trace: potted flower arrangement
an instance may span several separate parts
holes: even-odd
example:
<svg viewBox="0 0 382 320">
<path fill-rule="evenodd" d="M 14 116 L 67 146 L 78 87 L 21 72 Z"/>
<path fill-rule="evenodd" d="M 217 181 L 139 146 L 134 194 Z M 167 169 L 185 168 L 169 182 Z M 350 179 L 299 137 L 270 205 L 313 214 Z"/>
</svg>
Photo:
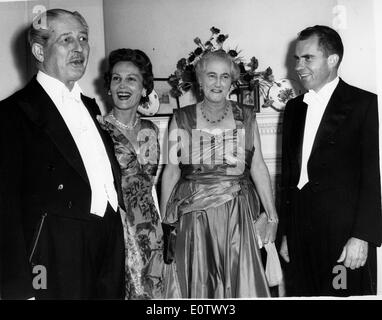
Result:
<svg viewBox="0 0 382 320">
<path fill-rule="evenodd" d="M 221 33 L 220 29 L 214 27 L 210 27 L 211 34 L 208 40 L 204 42 L 198 37 L 194 38 L 194 42 L 197 47 L 190 53 L 187 58 L 182 58 L 177 62 L 175 71 L 169 76 L 168 81 L 171 87 L 170 93 L 173 98 L 178 98 L 187 92 L 191 91 L 198 101 L 201 99 L 202 95 L 199 88 L 196 77 L 195 68 L 196 64 L 203 55 L 208 51 L 223 50 L 224 43 L 229 36 L 226 34 Z M 245 87 L 251 91 L 258 83 L 260 92 L 264 96 L 266 104 L 267 93 L 274 82 L 274 77 L 270 66 L 264 71 L 258 71 L 258 60 L 253 56 L 248 63 L 244 62 L 243 58 L 239 56 L 240 52 L 235 49 L 228 49 L 227 53 L 238 65 L 240 69 L 240 78 L 237 82 L 232 84 L 234 88 L 229 95 L 235 94 L 240 95 L 240 87 Z"/>
</svg>

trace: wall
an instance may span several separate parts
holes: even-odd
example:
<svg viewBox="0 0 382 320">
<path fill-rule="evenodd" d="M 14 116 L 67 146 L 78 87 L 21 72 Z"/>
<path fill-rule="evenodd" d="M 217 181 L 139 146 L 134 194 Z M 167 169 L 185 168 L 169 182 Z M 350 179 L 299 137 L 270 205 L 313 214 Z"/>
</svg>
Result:
<svg viewBox="0 0 382 320">
<path fill-rule="evenodd" d="M 84 15 L 90 26 L 90 37 L 91 53 L 87 71 L 80 84 L 86 93 L 97 98 L 101 105 L 103 92 L 101 78 L 103 58 L 113 49 L 121 47 L 134 47 L 144 49 L 153 61 L 155 76 L 166 77 L 174 70 L 176 62 L 194 48 L 193 38 L 197 36 L 205 40 L 209 35 L 209 28 L 214 25 L 229 35 L 227 46 L 242 49 L 241 55 L 247 59 L 254 55 L 259 59 L 261 69 L 271 66 L 277 78 L 296 78 L 292 69 L 293 61 L 290 46 L 297 32 L 306 26 L 318 23 L 331 25 L 341 14 L 332 12 L 336 5 L 344 6 L 346 10 L 346 27 L 340 31 L 344 41 L 346 52 L 340 72 L 345 79 L 368 90 L 376 92 L 375 43 L 376 32 L 373 25 L 374 7 L 379 5 L 377 0 L 337 0 L 309 1 L 309 7 L 306 0 L 242 0 L 238 1 L 220 0 L 126 0 L 47 0 L 43 1 L 0 1 L 0 34 L 2 41 L 2 53 L 0 57 L 0 99 L 4 98 L 24 85 L 31 76 L 28 57 L 29 51 L 25 39 L 19 34 L 30 22 L 33 15 L 31 11 L 34 5 L 42 4 L 49 8 L 58 7 L 79 11 Z"/>
<path fill-rule="evenodd" d="M 20 2 L 7 3 L 1 2 L 0 5 L 0 22 L 1 48 L 2 48 L 0 56 L 0 101 L 21 87 L 24 82 L 24 80 L 27 68 L 27 59 L 25 51 L 26 45 L 26 40 L 19 37 L 19 33 L 23 30 L 24 26 L 27 22 L 26 7 L 26 3 Z"/>
<path fill-rule="evenodd" d="M 338 10 L 335 17 L 341 17 L 341 21 L 338 25 L 340 28 L 339 32 L 342 38 L 344 44 L 345 50 L 343 62 L 340 69 L 340 76 L 352 84 L 372 92 L 377 93 L 376 71 L 376 34 L 375 21 L 377 21 L 378 10 L 374 11 L 374 0 L 338 0 Z M 379 7 L 379 19 L 382 13 Z"/>
<path fill-rule="evenodd" d="M 72 0 L 48 0 L 43 1 L 32 1 L 0 2 L 0 37 L 2 40 L 2 52 L 0 56 L 0 101 L 12 93 L 23 87 L 35 72 L 35 68 L 31 65 L 33 60 L 32 60 L 29 47 L 27 43 L 24 31 L 30 24 L 35 14 L 33 10 L 39 5 L 44 5 L 47 9 L 54 8 L 61 8 L 73 11 L 77 10 L 84 16 L 89 25 L 90 31 L 90 56 L 87 69 L 84 77 L 80 80 L 80 84 L 85 94 L 95 97 L 100 102 L 99 87 L 94 83 L 100 78 L 100 62 L 105 56 L 103 13 L 103 5 L 102 0 L 82 0 L 78 1 Z"/>
<path fill-rule="evenodd" d="M 286 65 L 290 64 L 291 58 L 289 50 L 290 43 L 295 37 L 298 31 L 307 26 L 318 23 L 325 24 L 331 24 L 332 14 L 332 7 L 336 4 L 336 0 L 309 1 L 309 7 L 306 0 L 242 0 L 238 1 L 226 0 L 131 0 L 127 1 L 119 0 L 104 0 L 105 40 L 107 53 L 114 49 L 122 47 L 140 48 L 146 52 L 152 60 L 156 77 L 166 77 L 173 72 L 177 61 L 183 57 L 187 57 L 189 52 L 194 49 L 193 39 L 197 36 L 206 41 L 210 35 L 209 29 L 213 26 L 220 28 L 222 32 L 229 34 L 229 38 L 226 42 L 228 48 L 237 48 L 241 50 L 241 56 L 247 59 L 253 56 L 257 57 L 260 64 L 258 69 L 265 69 L 268 65 L 272 67 L 277 78 L 287 77 L 289 71 Z"/>
</svg>

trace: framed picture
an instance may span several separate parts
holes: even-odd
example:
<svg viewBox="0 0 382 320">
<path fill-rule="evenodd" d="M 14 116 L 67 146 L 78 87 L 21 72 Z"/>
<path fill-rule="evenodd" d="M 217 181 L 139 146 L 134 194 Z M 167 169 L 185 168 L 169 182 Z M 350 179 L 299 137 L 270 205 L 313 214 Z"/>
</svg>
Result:
<svg viewBox="0 0 382 320">
<path fill-rule="evenodd" d="M 168 163 L 168 128 L 171 117 L 171 115 L 160 115 L 156 116 L 152 116 L 142 117 L 142 119 L 146 119 L 151 121 L 158 127 L 159 131 L 159 137 L 158 137 L 160 148 L 160 153 L 159 164 L 156 176 L 154 182 L 157 188 L 157 191 L 160 191 L 160 181 L 161 175 L 163 171 L 164 166 Z"/>
<path fill-rule="evenodd" d="M 158 114 L 171 114 L 173 113 L 173 109 L 178 108 L 179 108 L 179 99 L 177 98 L 173 98 L 170 94 L 171 87 L 169 83 L 168 82 L 168 78 L 154 78 L 154 89 L 156 92 L 158 96 L 159 102 L 159 109 L 157 113 Z"/>
<path fill-rule="evenodd" d="M 238 102 L 241 104 L 246 105 L 252 107 L 255 111 L 256 112 L 260 112 L 260 99 L 259 86 L 259 82 L 260 81 L 256 80 L 253 85 L 245 84 L 239 84 Z"/>
<path fill-rule="evenodd" d="M 160 115 L 156 116 L 152 116 L 142 117 L 142 119 L 146 119 L 153 122 L 158 128 L 159 130 L 159 135 L 160 153 L 160 157 L 159 164 L 165 164 L 167 163 L 168 151 L 168 127 L 171 116 L 172 115 Z"/>
</svg>

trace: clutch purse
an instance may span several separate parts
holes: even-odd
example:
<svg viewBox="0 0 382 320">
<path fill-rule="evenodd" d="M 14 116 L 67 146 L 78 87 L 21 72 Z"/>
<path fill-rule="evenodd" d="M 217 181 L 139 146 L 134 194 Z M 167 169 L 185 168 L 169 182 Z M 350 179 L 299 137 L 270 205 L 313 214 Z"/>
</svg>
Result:
<svg viewBox="0 0 382 320">
<path fill-rule="evenodd" d="M 264 238 L 266 229 L 266 226 L 268 222 L 268 218 L 265 212 L 262 212 L 254 223 L 255 234 L 260 248 L 262 247 L 262 239 Z"/>
<path fill-rule="evenodd" d="M 268 280 L 268 285 L 271 287 L 277 286 L 282 284 L 283 280 L 283 275 L 280 262 L 276 248 L 274 243 L 268 243 L 264 246 L 267 252 L 267 256 L 265 272 L 267 280 Z"/>
<path fill-rule="evenodd" d="M 167 264 L 171 264 L 173 262 L 175 254 L 176 236 L 176 228 L 175 226 L 170 224 L 162 223 L 163 235 L 164 244 L 163 253 L 164 262 Z"/>
</svg>

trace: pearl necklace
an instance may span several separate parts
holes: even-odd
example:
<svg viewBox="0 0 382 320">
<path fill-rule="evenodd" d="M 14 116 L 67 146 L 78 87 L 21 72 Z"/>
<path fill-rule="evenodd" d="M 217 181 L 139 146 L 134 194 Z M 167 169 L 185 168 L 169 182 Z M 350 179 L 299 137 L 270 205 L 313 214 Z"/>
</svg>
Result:
<svg viewBox="0 0 382 320">
<path fill-rule="evenodd" d="M 124 129 L 131 130 L 135 128 L 138 122 L 139 118 L 139 117 L 137 114 L 136 119 L 133 125 L 128 125 L 121 122 L 114 116 L 115 115 L 111 113 L 111 117 L 119 127 Z"/>
<path fill-rule="evenodd" d="M 214 124 L 220 122 L 227 116 L 229 109 L 229 104 L 230 103 L 226 102 L 226 106 L 223 114 L 219 119 L 213 120 L 209 119 L 206 114 L 204 109 L 205 107 L 204 101 L 201 106 L 201 112 L 204 119 L 208 122 Z"/>
</svg>

